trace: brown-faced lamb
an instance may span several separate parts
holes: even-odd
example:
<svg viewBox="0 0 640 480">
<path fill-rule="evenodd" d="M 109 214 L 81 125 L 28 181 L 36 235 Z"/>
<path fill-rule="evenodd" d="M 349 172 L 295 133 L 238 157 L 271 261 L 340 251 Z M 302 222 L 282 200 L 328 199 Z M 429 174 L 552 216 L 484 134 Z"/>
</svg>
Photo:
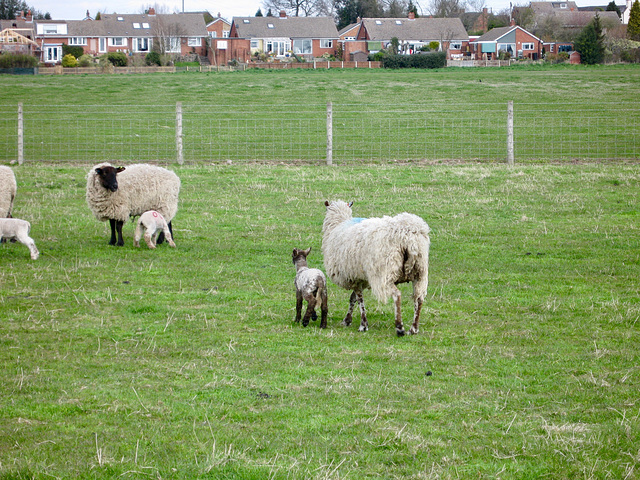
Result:
<svg viewBox="0 0 640 480">
<path fill-rule="evenodd" d="M 302 325 L 306 327 L 309 323 L 310 319 L 317 320 L 317 315 L 314 309 L 319 302 L 321 310 L 321 319 L 320 328 L 326 328 L 327 324 L 328 306 L 327 284 L 325 275 L 321 270 L 313 268 L 308 268 L 307 261 L 311 248 L 304 250 L 293 248 L 292 261 L 296 268 L 295 287 L 296 285 L 296 316 L 295 321 L 300 323 L 303 300 L 307 300 L 307 309 L 302 320 Z"/>
<path fill-rule="evenodd" d="M 122 227 L 129 217 L 138 216 L 149 210 L 155 210 L 164 216 L 173 237 L 172 222 L 178 208 L 178 199 L 181 183 L 177 175 L 173 172 L 164 168 L 147 164 L 136 164 L 125 167 L 114 167 L 108 163 L 101 163 L 91 168 L 87 177 L 86 199 L 89 207 L 96 218 L 101 221 L 109 220 L 111 229 L 110 245 L 124 246 Z M 164 238 L 164 232 L 158 236 L 157 244 L 163 243 Z"/>
<path fill-rule="evenodd" d="M 139 218 L 135 232 L 134 239 L 134 246 L 139 247 L 140 246 L 139 242 L 142 237 L 144 230 L 144 240 L 150 249 L 155 249 L 156 245 L 155 232 L 163 232 L 167 241 L 171 247 L 175 248 L 176 246 L 173 241 L 172 236 L 167 223 L 163 216 L 158 212 L 153 210 L 143 213 Z"/>
<path fill-rule="evenodd" d="M 0 218 L 0 240 L 16 240 L 28 247 L 30 251 L 31 259 L 36 260 L 39 256 L 39 252 L 33 239 L 29 235 L 31 226 L 29 222 L 24 220 L 13 218 Z"/>
<path fill-rule="evenodd" d="M 13 170 L 9 167 L 5 166 L 0 166 L 0 218 L 11 218 L 12 215 L 13 205 L 17 190 L 17 184 Z"/>
<path fill-rule="evenodd" d="M 343 325 L 350 325 L 355 301 L 359 304 L 361 315 L 360 331 L 368 331 L 368 324 L 363 298 L 363 290 L 370 287 L 374 296 L 380 301 L 386 301 L 390 296 L 394 299 L 396 332 L 399 337 L 405 334 L 401 314 L 401 293 L 396 284 L 413 282 L 414 314 L 410 334 L 418 333 L 420 311 L 428 288 L 428 260 L 430 243 L 429 228 L 424 220 L 414 214 L 402 213 L 393 217 L 385 216 L 381 218 L 353 218 L 351 207 L 353 202 L 334 201 L 325 203 L 327 208 L 323 228 L 322 248 L 326 272 L 333 282 L 346 289 L 352 290 L 348 312 L 343 321 Z"/>
</svg>

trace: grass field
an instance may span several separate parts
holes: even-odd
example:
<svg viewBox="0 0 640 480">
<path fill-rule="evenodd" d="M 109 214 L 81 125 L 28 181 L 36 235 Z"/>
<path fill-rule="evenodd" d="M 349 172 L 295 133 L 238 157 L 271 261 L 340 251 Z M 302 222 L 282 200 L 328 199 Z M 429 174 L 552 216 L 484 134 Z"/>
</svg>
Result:
<svg viewBox="0 0 640 480">
<path fill-rule="evenodd" d="M 81 165 L 29 164 L 14 168 L 20 186 L 14 215 L 29 220 L 42 257 L 34 263 L 22 244 L 0 244 L 0 478 L 243 478 L 304 479 L 538 478 L 631 479 L 640 477 L 640 166 L 601 164 L 504 167 L 495 165 L 377 166 L 195 165 L 172 167 L 182 179 L 181 205 L 173 224 L 177 248 L 132 248 L 133 225 L 125 226 L 126 246 L 109 247 L 107 226 L 93 219 L 83 198 L 89 162 Z M 329 284 L 329 328 L 321 332 L 316 322 L 305 328 L 294 324 L 293 247 L 313 247 L 309 265 L 322 268 L 321 239 L 324 199 L 354 199 L 354 215 L 366 217 L 408 211 L 421 215 L 432 227 L 430 287 L 418 336 L 396 338 L 390 303 L 378 306 L 367 293 L 370 328 L 365 334 L 339 325 L 347 307 L 348 293 Z M 405 325 L 410 317 L 409 286 L 403 290 Z"/>
<path fill-rule="evenodd" d="M 84 162 L 93 160 L 176 162 L 176 104 L 181 101 L 184 115 L 183 152 L 186 163 L 237 161 L 271 161 L 315 163 L 325 161 L 327 148 L 327 102 L 333 102 L 333 159 L 339 164 L 368 162 L 457 160 L 505 163 L 507 152 L 507 102 L 514 101 L 515 157 L 520 164 L 581 161 L 637 161 L 640 148 L 640 112 L 636 98 L 640 98 L 640 65 L 616 65 L 599 67 L 557 66 L 390 71 L 377 69 L 302 71 L 262 71 L 139 75 L 0 76 L 0 162 L 18 159 L 18 102 L 24 103 L 24 161 Z"/>
</svg>

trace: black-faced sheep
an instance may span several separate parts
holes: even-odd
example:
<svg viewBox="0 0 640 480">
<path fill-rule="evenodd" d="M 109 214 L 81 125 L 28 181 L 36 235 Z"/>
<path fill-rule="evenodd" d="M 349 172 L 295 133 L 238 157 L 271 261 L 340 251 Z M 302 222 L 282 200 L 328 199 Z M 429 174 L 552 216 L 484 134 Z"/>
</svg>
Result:
<svg viewBox="0 0 640 480">
<path fill-rule="evenodd" d="M 97 219 L 101 221 L 109 220 L 111 229 L 111 238 L 109 244 L 123 246 L 122 227 L 129 217 L 138 216 L 149 210 L 155 210 L 162 214 L 166 221 L 172 234 L 172 221 L 178 209 L 178 198 L 181 184 L 177 175 L 173 172 L 164 168 L 146 164 L 136 164 L 125 167 L 114 167 L 108 163 L 102 163 L 91 168 L 87 177 L 86 199 L 89 207 Z M 160 233 L 157 243 L 162 243 L 164 239 L 164 233 Z"/>
<path fill-rule="evenodd" d="M 0 166 L 0 218 L 11 218 L 12 215 L 13 205 L 17 190 L 17 183 L 12 168 L 5 166 Z"/>
<path fill-rule="evenodd" d="M 369 330 L 362 293 L 368 286 L 379 301 L 386 301 L 390 296 L 394 299 L 396 332 L 399 337 L 405 334 L 401 314 L 401 293 L 396 284 L 413 282 L 414 315 L 410 333 L 417 334 L 421 308 L 427 291 L 428 281 L 428 261 L 430 242 L 428 225 L 418 216 L 404 212 L 396 216 L 365 219 L 352 217 L 351 203 L 341 201 L 325 202 L 327 208 L 324 222 L 322 247 L 326 272 L 333 282 L 346 289 L 352 290 L 348 312 L 343 321 L 343 325 L 350 325 L 355 301 L 359 304 L 361 315 L 360 331 Z"/>
<path fill-rule="evenodd" d="M 33 239 L 29 235 L 31 226 L 29 222 L 24 220 L 13 218 L 0 218 L 0 240 L 16 240 L 28 247 L 30 251 L 31 259 L 36 260 L 39 256 L 39 252 Z"/>
<path fill-rule="evenodd" d="M 134 236 L 134 246 L 139 247 L 140 246 L 139 242 L 142 237 L 144 230 L 144 240 L 150 249 L 155 249 L 156 247 L 155 232 L 163 232 L 167 241 L 171 247 L 175 248 L 176 246 L 173 241 L 172 236 L 167 223 L 163 216 L 158 212 L 153 210 L 143 213 L 139 218 Z"/>
<path fill-rule="evenodd" d="M 293 248 L 292 261 L 296 268 L 295 287 L 296 285 L 296 316 L 295 321 L 300 323 L 303 300 L 306 300 L 308 304 L 304 317 L 302 317 L 302 325 L 306 327 L 309 323 L 310 319 L 317 320 L 317 315 L 315 311 L 315 307 L 319 302 L 321 310 L 321 319 L 320 328 L 326 328 L 327 324 L 328 306 L 327 283 L 324 273 L 320 270 L 315 268 L 311 269 L 307 267 L 307 256 L 309 255 L 311 248 L 304 250 Z"/>
</svg>

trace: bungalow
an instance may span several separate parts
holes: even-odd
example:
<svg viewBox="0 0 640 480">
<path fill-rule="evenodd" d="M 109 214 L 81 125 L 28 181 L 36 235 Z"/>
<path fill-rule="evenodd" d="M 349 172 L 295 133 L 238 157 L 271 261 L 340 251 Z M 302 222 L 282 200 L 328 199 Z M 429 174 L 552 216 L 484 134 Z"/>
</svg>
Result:
<svg viewBox="0 0 640 480">
<path fill-rule="evenodd" d="M 47 63 L 60 63 L 62 56 L 62 44 L 82 46 L 85 53 L 93 55 L 99 55 L 111 52 L 122 52 L 129 55 L 140 54 L 144 55 L 154 49 L 160 52 L 183 56 L 189 54 L 207 56 L 207 31 L 202 14 L 156 14 L 152 7 L 147 14 L 103 14 L 99 20 L 71 20 L 67 21 L 43 20 L 36 20 L 36 35 L 42 51 L 42 62 Z"/>
<path fill-rule="evenodd" d="M 29 11 L 26 15 L 22 12 L 17 12 L 16 19 L 8 20 L 0 20 L 0 52 L 7 52 L 34 55 L 39 56 L 39 45 L 34 41 L 35 37 L 35 33 L 32 13 Z"/>
<path fill-rule="evenodd" d="M 210 38 L 228 38 L 230 33 L 231 23 L 227 20 L 221 17 L 221 13 L 218 13 L 218 17 L 216 18 L 208 24 L 206 26 L 207 31 Z"/>
<path fill-rule="evenodd" d="M 495 28 L 480 37 L 472 43 L 471 47 L 476 59 L 497 60 L 503 51 L 512 58 L 528 58 L 533 60 L 542 59 L 542 42 L 541 40 L 519 26 L 511 25 L 513 26 Z"/>
<path fill-rule="evenodd" d="M 356 41 L 367 41 L 367 49 L 371 54 L 388 47 L 394 37 L 398 39 L 402 53 L 410 54 L 420 50 L 424 46 L 432 42 L 438 42 L 440 51 L 446 51 L 448 58 L 462 56 L 469 42 L 469 37 L 460 18 L 416 18 L 411 12 L 407 18 L 368 18 L 362 19 Z"/>
<path fill-rule="evenodd" d="M 338 34 L 335 24 L 330 17 L 288 17 L 285 12 L 281 11 L 279 17 L 233 17 L 230 33 L 230 38 L 242 38 L 250 40 L 251 54 L 264 53 L 277 58 L 284 58 L 294 54 L 304 58 L 309 59 L 323 56 L 324 54 L 335 55 L 337 46 Z"/>
</svg>

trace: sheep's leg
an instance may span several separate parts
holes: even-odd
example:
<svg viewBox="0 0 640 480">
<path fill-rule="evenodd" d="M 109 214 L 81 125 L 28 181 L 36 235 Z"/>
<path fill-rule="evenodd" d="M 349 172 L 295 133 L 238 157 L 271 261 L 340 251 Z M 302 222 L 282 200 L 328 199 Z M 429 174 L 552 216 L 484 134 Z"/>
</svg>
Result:
<svg viewBox="0 0 640 480">
<path fill-rule="evenodd" d="M 304 327 L 308 326 L 310 320 L 315 314 L 315 309 L 316 299 L 315 295 L 312 294 L 305 296 L 305 300 L 307 300 L 307 308 L 304 316 L 302 319 L 302 324 Z"/>
<path fill-rule="evenodd" d="M 109 243 L 111 245 L 116 245 L 116 220 L 114 219 L 109 219 L 110 226 L 111 230 L 111 237 Z"/>
<path fill-rule="evenodd" d="M 29 248 L 31 257 L 32 260 L 36 260 L 39 256 L 39 252 L 35 244 L 34 240 L 25 233 L 17 234 L 17 240 Z"/>
<path fill-rule="evenodd" d="M 394 287 L 394 291 L 392 293 L 392 298 L 394 302 L 395 310 L 395 322 L 396 332 L 397 336 L 405 336 L 405 331 L 403 325 L 401 314 L 401 294 L 400 290 L 396 287 Z"/>
<path fill-rule="evenodd" d="M 153 241 L 153 236 L 155 232 L 151 232 L 147 230 L 144 236 L 144 239 L 146 243 L 150 249 L 155 249 L 156 247 Z"/>
<path fill-rule="evenodd" d="M 357 301 L 359 305 L 361 316 L 361 323 L 358 331 L 364 332 L 368 330 L 368 323 L 366 315 L 366 311 L 364 303 L 362 290 L 355 293 L 356 295 Z"/>
<path fill-rule="evenodd" d="M 118 238 L 117 246 L 124 246 L 124 242 L 123 238 L 122 229 L 124 222 L 122 221 L 116 221 L 116 227 Z"/>
<path fill-rule="evenodd" d="M 299 323 L 301 319 L 301 313 L 303 301 L 302 294 L 301 292 L 297 290 L 296 293 L 296 313 L 295 322 Z"/>
<path fill-rule="evenodd" d="M 347 313 L 342 322 L 342 325 L 346 326 L 350 326 L 352 322 L 352 315 L 353 311 L 356 301 L 356 293 L 354 290 L 351 294 L 349 302 L 349 308 Z"/>
<path fill-rule="evenodd" d="M 159 235 L 157 239 L 157 244 L 161 244 L 163 243 L 165 239 L 165 234 L 163 230 Z M 171 222 L 168 222 L 169 233 L 170 232 L 171 234 L 172 239 L 173 237 L 173 233 L 172 226 Z"/>
<path fill-rule="evenodd" d="M 414 316 L 413 323 L 410 329 L 410 334 L 417 334 L 419 330 L 419 319 L 423 301 L 422 297 L 418 297 L 414 299 Z"/>
<path fill-rule="evenodd" d="M 323 329 L 327 327 L 328 305 L 328 298 L 326 286 L 320 289 L 321 316 L 321 320 L 320 327 Z"/>
<path fill-rule="evenodd" d="M 138 223 L 136 227 L 135 233 L 134 236 L 134 247 L 138 247 L 140 246 L 139 242 L 143 235 L 143 227 L 141 223 Z"/>
<path fill-rule="evenodd" d="M 170 246 L 170 247 L 175 248 L 176 246 L 173 240 L 172 235 L 167 224 L 167 226 L 164 227 L 163 231 L 166 239 Z"/>
</svg>

